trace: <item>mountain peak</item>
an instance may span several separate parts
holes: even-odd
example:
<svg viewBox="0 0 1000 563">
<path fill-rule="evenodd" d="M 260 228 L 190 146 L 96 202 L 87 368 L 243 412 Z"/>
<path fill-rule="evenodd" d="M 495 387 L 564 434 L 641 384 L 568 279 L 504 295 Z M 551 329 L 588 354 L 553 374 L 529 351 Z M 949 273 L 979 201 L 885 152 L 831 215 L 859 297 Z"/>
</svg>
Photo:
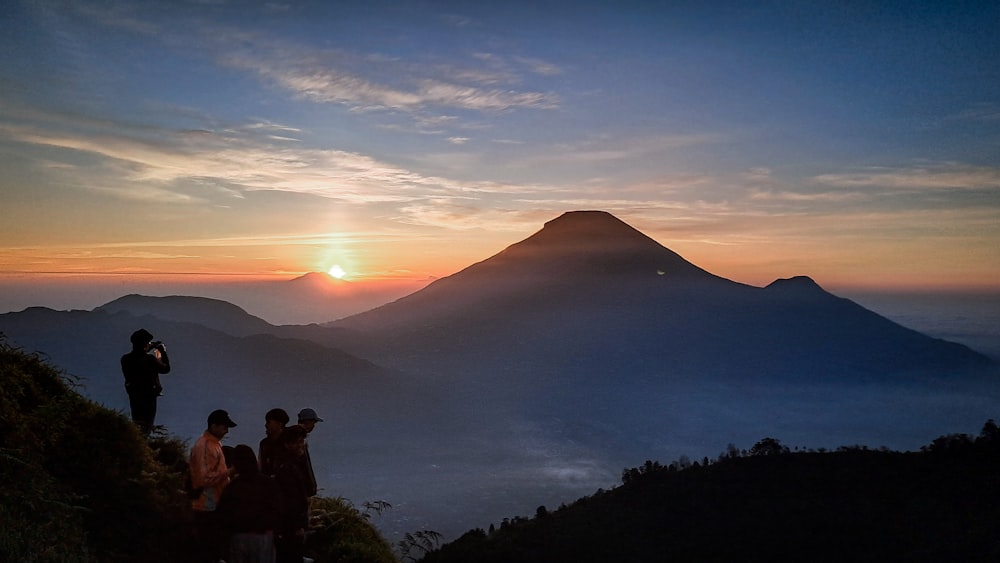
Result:
<svg viewBox="0 0 1000 563">
<path fill-rule="evenodd" d="M 610 213 L 603 211 L 584 210 L 566 212 L 556 218 L 544 223 L 542 230 L 523 242 L 531 241 L 547 244 L 571 244 L 575 245 L 599 243 L 606 244 L 613 241 L 617 246 L 625 240 L 638 245 L 659 244 Z"/>
<path fill-rule="evenodd" d="M 803 275 L 787 278 L 777 279 L 766 287 L 766 289 L 776 289 L 786 291 L 811 292 L 825 292 L 812 278 Z"/>
<path fill-rule="evenodd" d="M 542 230 L 571 232 L 576 234 L 596 232 L 606 234 L 613 232 L 639 232 L 607 211 L 592 210 L 579 210 L 566 212 L 556 218 L 544 223 Z"/>
<path fill-rule="evenodd" d="M 645 275 L 691 278 L 716 278 L 608 212 L 592 210 L 567 212 L 545 223 L 542 229 L 526 239 L 512 245 L 497 255 L 481 264 L 490 264 L 496 267 L 506 268 L 513 264 L 520 270 L 559 272 L 567 276 L 585 273 L 637 273 Z"/>
</svg>

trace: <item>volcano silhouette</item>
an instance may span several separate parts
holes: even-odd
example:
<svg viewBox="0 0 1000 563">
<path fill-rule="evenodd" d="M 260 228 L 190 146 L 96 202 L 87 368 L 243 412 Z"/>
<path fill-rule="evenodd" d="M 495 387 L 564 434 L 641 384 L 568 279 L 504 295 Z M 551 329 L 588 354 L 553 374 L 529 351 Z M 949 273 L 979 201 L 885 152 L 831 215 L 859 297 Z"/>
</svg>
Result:
<svg viewBox="0 0 1000 563">
<path fill-rule="evenodd" d="M 705 271 L 610 214 L 602 211 L 573 211 L 546 223 L 540 231 L 491 257 L 394 302 L 334 323 L 364 335 L 355 342 L 358 354 L 400 369 L 461 378 L 482 373 L 531 378 L 540 373 L 573 373 L 575 378 L 626 377 L 639 379 L 714 376 L 743 379 L 792 378 L 896 377 L 900 374 L 939 373 L 988 365 L 990 360 L 961 345 L 931 338 L 892 322 L 848 300 L 831 295 L 805 275 L 779 280 L 764 288 L 734 282 Z"/>
</svg>

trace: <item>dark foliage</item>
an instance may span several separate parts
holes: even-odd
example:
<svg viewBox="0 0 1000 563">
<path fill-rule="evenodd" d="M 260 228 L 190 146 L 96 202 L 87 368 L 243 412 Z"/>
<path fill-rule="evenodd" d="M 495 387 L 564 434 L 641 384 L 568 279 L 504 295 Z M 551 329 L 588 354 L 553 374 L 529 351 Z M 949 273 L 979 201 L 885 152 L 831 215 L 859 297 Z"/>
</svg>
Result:
<svg viewBox="0 0 1000 563">
<path fill-rule="evenodd" d="M 723 454 L 715 463 L 663 465 L 650 461 L 639 468 L 623 471 L 623 486 L 590 496 L 552 512 L 538 513 L 534 519 L 514 518 L 488 534 L 477 528 L 425 556 L 424 563 L 476 562 L 481 563 L 715 561 L 1000 561 L 1000 432 L 991 420 L 978 437 L 955 435 L 940 438 L 918 452 L 896 452 L 855 447 L 829 452 L 791 452 L 772 437 L 761 441 L 746 455 Z"/>
<path fill-rule="evenodd" d="M 389 544 L 370 522 L 371 511 L 379 512 L 392 507 L 387 503 L 380 501 L 365 503 L 364 510 L 357 509 L 348 500 L 341 498 L 326 498 L 316 497 L 311 504 L 310 528 L 306 541 L 306 553 L 318 563 L 395 563 L 396 559 Z"/>
<path fill-rule="evenodd" d="M 75 392 L 72 379 L 58 371 L 36 354 L 26 354 L 0 341 L 0 478 L 9 485 L 0 492 L 4 528 L 0 536 L 0 551 L 13 560 L 37 561 L 177 561 L 186 557 L 187 529 L 184 520 L 186 501 L 178 489 L 183 465 L 165 465 L 161 459 L 180 456 L 185 444 L 161 436 L 148 443 L 123 415 L 95 404 Z"/>
</svg>

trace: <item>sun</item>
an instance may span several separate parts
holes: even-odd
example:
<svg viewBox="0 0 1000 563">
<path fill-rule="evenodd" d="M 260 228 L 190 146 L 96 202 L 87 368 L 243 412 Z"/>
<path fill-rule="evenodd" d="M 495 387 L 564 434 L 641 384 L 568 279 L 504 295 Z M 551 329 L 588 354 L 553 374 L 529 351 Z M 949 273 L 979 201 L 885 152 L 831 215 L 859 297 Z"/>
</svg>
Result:
<svg viewBox="0 0 1000 563">
<path fill-rule="evenodd" d="M 338 279 L 342 279 L 346 274 L 343 268 L 340 265 L 336 264 L 329 268 L 328 273 L 331 276 Z"/>
</svg>

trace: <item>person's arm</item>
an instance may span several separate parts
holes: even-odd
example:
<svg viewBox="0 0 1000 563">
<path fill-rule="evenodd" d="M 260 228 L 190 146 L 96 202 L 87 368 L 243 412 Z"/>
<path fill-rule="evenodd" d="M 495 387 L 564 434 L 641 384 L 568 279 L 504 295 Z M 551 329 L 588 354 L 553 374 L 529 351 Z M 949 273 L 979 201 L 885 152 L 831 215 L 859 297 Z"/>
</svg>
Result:
<svg viewBox="0 0 1000 563">
<path fill-rule="evenodd" d="M 169 373 L 171 369 L 170 364 L 169 357 L 166 351 L 166 346 L 161 343 L 158 348 L 154 349 L 152 357 L 156 359 L 156 367 L 157 373 L 162 374 Z"/>
</svg>

